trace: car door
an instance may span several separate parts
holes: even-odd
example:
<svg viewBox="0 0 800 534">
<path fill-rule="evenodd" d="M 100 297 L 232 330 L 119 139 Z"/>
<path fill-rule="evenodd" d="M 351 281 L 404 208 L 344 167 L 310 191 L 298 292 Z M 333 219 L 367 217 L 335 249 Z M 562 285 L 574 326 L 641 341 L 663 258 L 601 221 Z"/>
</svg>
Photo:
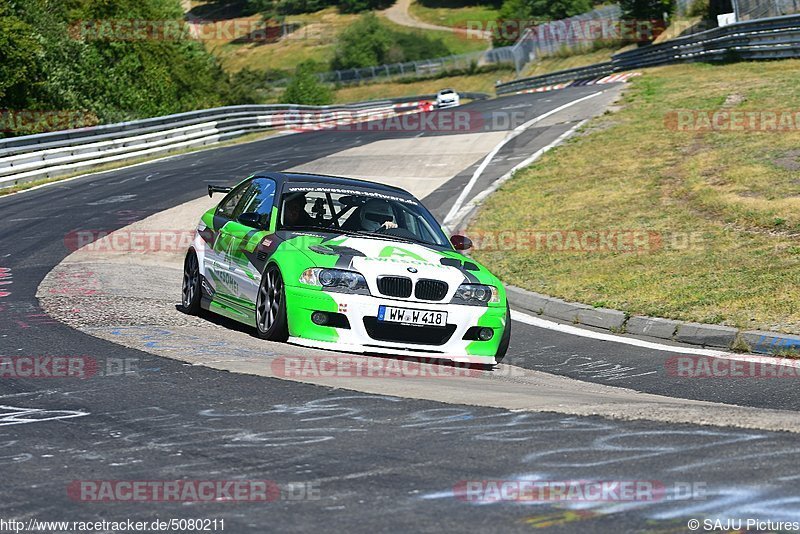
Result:
<svg viewBox="0 0 800 534">
<path fill-rule="evenodd" d="M 233 220 L 237 207 L 242 201 L 246 193 L 249 189 L 252 181 L 248 180 L 235 188 L 219 203 L 214 216 L 214 226 L 215 230 L 211 246 L 206 249 L 204 256 L 204 267 L 207 278 L 215 292 L 215 298 L 230 298 L 235 293 L 230 272 L 230 262 L 231 234 L 227 231 L 227 227 Z"/>
<path fill-rule="evenodd" d="M 237 207 L 234 215 L 236 219 L 227 224 L 225 228 L 230 237 L 229 269 L 233 279 L 233 283 L 238 290 L 235 296 L 235 303 L 247 311 L 253 310 L 263 265 L 265 258 L 260 258 L 257 249 L 264 239 L 268 238 L 276 189 L 276 182 L 269 178 L 256 178 Z M 238 220 L 243 214 L 247 214 L 247 220 Z"/>
</svg>

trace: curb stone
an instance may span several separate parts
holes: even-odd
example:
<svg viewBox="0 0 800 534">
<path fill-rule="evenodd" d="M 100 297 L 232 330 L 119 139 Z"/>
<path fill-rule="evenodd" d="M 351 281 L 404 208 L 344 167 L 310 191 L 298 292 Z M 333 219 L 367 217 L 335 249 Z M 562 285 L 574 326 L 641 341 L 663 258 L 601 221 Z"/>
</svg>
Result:
<svg viewBox="0 0 800 534">
<path fill-rule="evenodd" d="M 642 316 L 631 316 L 626 323 L 626 332 L 631 334 L 640 335 L 672 340 L 680 321 Z"/>
<path fill-rule="evenodd" d="M 746 342 L 754 353 L 769 354 L 781 349 L 800 349 L 800 336 L 766 331 L 742 331 L 732 327 L 680 321 L 646 316 L 628 316 L 622 311 L 603 308 L 594 308 L 585 304 L 569 302 L 530 291 L 510 285 L 505 285 L 508 301 L 514 307 L 543 316 L 602 329 L 616 331 L 624 330 L 628 334 L 641 335 L 691 344 L 717 348 L 730 349 L 738 336 Z"/>
<path fill-rule="evenodd" d="M 677 341 L 705 346 L 724 347 L 726 348 L 731 346 L 735 340 L 738 333 L 738 329 L 724 326 L 687 322 L 681 322 L 678 327 L 675 337 Z"/>
<path fill-rule="evenodd" d="M 745 331 L 740 333 L 744 341 L 748 343 L 753 351 L 759 353 L 767 353 L 774 352 L 781 349 L 800 349 L 800 336 L 785 334 L 777 334 L 773 332 L 763 331 Z"/>
</svg>

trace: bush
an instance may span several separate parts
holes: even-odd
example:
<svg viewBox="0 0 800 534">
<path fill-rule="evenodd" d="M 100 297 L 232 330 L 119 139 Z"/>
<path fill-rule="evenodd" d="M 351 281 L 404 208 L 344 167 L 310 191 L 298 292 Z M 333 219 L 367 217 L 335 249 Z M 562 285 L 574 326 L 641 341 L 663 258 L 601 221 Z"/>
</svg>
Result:
<svg viewBox="0 0 800 534">
<path fill-rule="evenodd" d="M 0 4 L 0 100 L 12 105 L 23 94 L 15 94 L 6 99 L 3 98 L 8 90 L 14 92 L 14 88 L 22 89 L 23 84 L 36 67 L 36 60 L 41 51 L 39 43 L 34 39 L 32 30 L 30 26 L 15 16 L 6 8 Z"/>
<path fill-rule="evenodd" d="M 388 7 L 392 4 L 394 0 L 343 0 L 339 1 L 331 0 L 246 0 L 245 13 L 262 13 L 267 16 L 312 13 L 336 5 L 341 13 L 356 13 L 368 10 L 381 9 Z"/>
<path fill-rule="evenodd" d="M 47 0 L 6 1 L 3 19 L 0 69 L 13 70 L 11 76 L 0 70 L 0 86 L 5 94 L 0 95 L 0 108 L 85 111 L 96 115 L 105 122 L 154 116 L 217 106 L 225 103 L 228 81 L 215 59 L 197 42 L 186 39 L 149 39 L 129 40 L 109 34 L 104 39 L 89 26 L 83 33 L 74 21 L 92 21 L 132 19 L 156 21 L 181 21 L 182 13 L 178 0 L 69 0 L 58 2 Z"/>
<path fill-rule="evenodd" d="M 593 0 L 505 0 L 500 11 L 500 20 L 530 21 L 535 20 L 540 21 L 559 20 L 591 11 L 593 7 Z M 495 46 L 507 46 L 515 42 L 519 35 L 514 35 L 514 39 L 507 39 L 500 35 L 496 35 L 492 38 Z"/>
<path fill-rule="evenodd" d="M 709 0 L 694 0 L 690 5 L 687 11 L 687 16 L 694 17 L 698 16 L 704 19 L 708 17 L 709 13 Z"/>
<path fill-rule="evenodd" d="M 333 103 L 333 96 L 329 87 L 319 81 L 315 74 L 317 71 L 317 64 L 313 61 L 305 61 L 297 65 L 294 77 L 291 80 L 281 98 L 281 102 L 290 104 L 309 105 L 327 105 Z"/>
<path fill-rule="evenodd" d="M 334 56 L 330 67 L 335 70 L 370 67 L 390 63 L 398 63 L 448 56 L 452 53 L 440 38 L 432 38 L 421 32 L 406 33 L 392 30 L 383 25 L 373 13 L 363 15 L 356 23 L 346 29 L 338 36 Z"/>
<path fill-rule="evenodd" d="M 620 0 L 620 6 L 622 9 L 624 18 L 644 20 L 662 19 L 664 13 L 670 14 L 673 13 L 675 6 L 674 0 Z"/>
<path fill-rule="evenodd" d="M 225 96 L 225 100 L 233 104 L 259 104 L 271 101 L 275 98 L 275 87 L 271 82 L 285 79 L 290 77 L 289 72 L 278 69 L 271 69 L 264 71 L 257 71 L 246 68 L 233 74 L 229 78 L 229 91 Z"/>
<path fill-rule="evenodd" d="M 388 29 L 381 25 L 377 17 L 371 13 L 363 16 L 356 22 L 343 31 L 337 38 L 336 48 L 331 66 L 335 70 L 366 67 L 382 64 L 392 46 L 392 37 Z"/>
<path fill-rule="evenodd" d="M 512 19 L 529 20 L 533 19 L 544 20 L 558 20 L 585 13 L 593 9 L 593 4 L 592 0 L 506 0 L 501 7 L 500 19 Z"/>
<path fill-rule="evenodd" d="M 357 13 L 369 10 L 384 9 L 390 7 L 394 2 L 394 0 L 341 0 L 338 4 L 339 11 L 343 13 Z"/>
</svg>

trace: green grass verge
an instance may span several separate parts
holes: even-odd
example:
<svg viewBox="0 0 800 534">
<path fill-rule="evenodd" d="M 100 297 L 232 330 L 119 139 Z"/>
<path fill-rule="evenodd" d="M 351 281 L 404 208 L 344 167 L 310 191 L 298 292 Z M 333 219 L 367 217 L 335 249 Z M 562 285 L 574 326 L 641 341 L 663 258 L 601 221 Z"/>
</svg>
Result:
<svg viewBox="0 0 800 534">
<path fill-rule="evenodd" d="M 439 7 L 433 8 L 424 6 L 418 2 L 413 2 L 410 7 L 410 12 L 414 17 L 427 23 L 442 26 L 458 28 L 466 28 L 468 23 L 474 21 L 480 21 L 484 27 L 487 22 L 491 21 L 493 22 L 499 20 L 499 9 L 496 8 L 489 4 L 485 5 L 452 7 Z"/>
<path fill-rule="evenodd" d="M 437 39 L 441 39 L 453 55 L 456 55 L 486 50 L 491 47 L 488 41 L 472 38 L 468 38 L 463 34 L 445 31 L 433 30 L 422 30 L 396 24 L 384 17 L 380 21 L 389 28 L 397 32 L 413 35 L 424 35 L 430 38 Z"/>
<path fill-rule="evenodd" d="M 800 334 L 800 131 L 766 132 L 679 132 L 667 126 L 664 119 L 677 110 L 797 110 L 800 105 L 800 87 L 795 83 L 799 60 L 719 65 L 694 64 L 655 68 L 634 79 L 622 102 L 622 109 L 593 120 L 582 133 L 519 173 L 488 199 L 471 230 L 638 230 L 656 233 L 662 244 L 637 253 L 615 252 L 559 252 L 542 248 L 474 252 L 477 259 L 489 265 L 504 281 L 545 294 L 639 314 Z M 686 236 L 695 240 L 687 247 Z"/>
</svg>

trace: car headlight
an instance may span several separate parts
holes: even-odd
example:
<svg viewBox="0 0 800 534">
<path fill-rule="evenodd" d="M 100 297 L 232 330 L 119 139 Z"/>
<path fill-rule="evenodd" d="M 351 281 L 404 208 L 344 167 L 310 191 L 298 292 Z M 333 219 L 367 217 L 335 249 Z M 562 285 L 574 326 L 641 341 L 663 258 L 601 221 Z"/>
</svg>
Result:
<svg viewBox="0 0 800 534">
<path fill-rule="evenodd" d="M 456 291 L 451 303 L 460 304 L 478 304 L 495 303 L 499 302 L 499 295 L 496 287 L 482 284 L 461 284 Z"/>
<path fill-rule="evenodd" d="M 369 294 L 368 286 L 364 277 L 358 272 L 339 269 L 309 268 L 302 273 L 299 281 L 304 284 L 320 287 L 333 291 L 344 291 L 355 293 Z"/>
</svg>

